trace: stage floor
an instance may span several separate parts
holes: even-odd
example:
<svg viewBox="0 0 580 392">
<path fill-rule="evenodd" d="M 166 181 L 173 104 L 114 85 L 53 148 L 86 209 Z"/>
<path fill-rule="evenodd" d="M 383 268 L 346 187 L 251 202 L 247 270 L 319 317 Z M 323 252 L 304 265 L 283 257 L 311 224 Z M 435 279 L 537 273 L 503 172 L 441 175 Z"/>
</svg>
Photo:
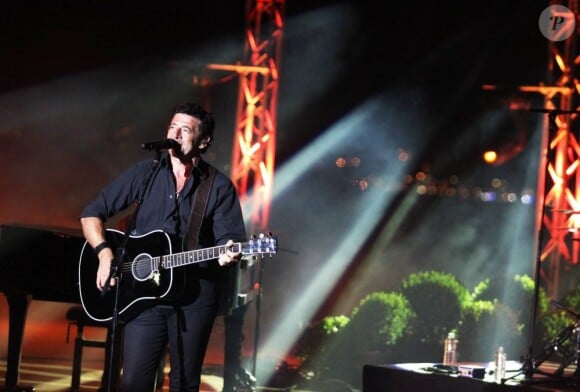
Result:
<svg viewBox="0 0 580 392">
<path fill-rule="evenodd" d="M 21 364 L 20 371 L 20 387 L 26 387 L 33 386 L 37 392 L 64 392 L 70 390 L 71 378 L 71 362 L 67 360 L 63 361 L 53 359 L 41 358 L 25 358 Z M 102 373 L 102 367 L 100 361 L 88 360 L 84 365 L 81 377 L 81 392 L 97 391 L 100 387 L 100 380 Z M 221 376 L 221 367 L 215 367 L 214 369 L 206 368 L 202 377 L 202 392 L 214 392 L 221 391 L 223 384 L 223 380 Z M 2 384 L 4 384 L 4 374 L 6 367 L 6 361 L 0 361 Z M 163 390 L 168 392 L 167 376 Z"/>
<path fill-rule="evenodd" d="M 20 381 L 19 386 L 24 388 L 33 386 L 36 392 L 69 392 L 71 381 L 71 361 L 67 360 L 63 361 L 43 358 L 41 359 L 25 358 L 21 364 L 20 371 Z M 100 380 L 102 373 L 102 367 L 100 361 L 89 360 L 85 362 L 83 370 L 79 392 L 96 392 L 100 387 Z M 200 392 L 219 392 L 222 390 L 223 382 L 221 375 L 221 366 L 206 366 L 202 375 L 202 384 Z M 257 385 L 255 392 L 276 392 L 289 391 L 291 387 L 277 388 Z M 6 360 L 0 360 L 0 391 L 3 391 L 2 386 L 4 386 L 6 364 Z M 292 392 L 318 392 L 310 389 L 292 388 Z M 162 391 L 169 391 L 167 375 Z M 169 369 L 165 368 L 166 374 Z"/>
<path fill-rule="evenodd" d="M 40 301 L 32 301 L 28 312 L 23 341 L 19 387 L 33 386 L 37 392 L 68 392 L 70 388 L 76 330 L 75 325 L 69 326 L 65 313 L 74 304 Z M 204 365 L 201 392 L 220 392 L 223 385 L 222 371 L 225 330 L 222 316 L 218 317 L 213 329 Z M 104 350 L 100 348 L 84 347 L 80 391 L 97 391 L 100 386 L 100 380 L 104 363 Z M 8 309 L 5 297 L 0 294 L 0 392 L 5 383 L 8 333 Z M 243 355 L 250 361 L 253 345 L 253 336 L 254 318 L 253 312 L 248 312 L 244 329 Z M 85 327 L 85 338 L 102 340 L 106 337 L 104 328 Z M 287 391 L 292 385 L 276 388 L 260 385 L 259 379 L 256 391 Z M 271 361 L 282 360 L 275 353 L 267 358 L 258 358 L 258 364 L 267 360 Z M 309 392 L 312 390 L 305 387 L 300 389 L 291 389 L 295 391 Z M 164 391 L 168 391 L 168 376 L 165 380 Z M 170 369 L 166 367 L 166 374 Z"/>
</svg>

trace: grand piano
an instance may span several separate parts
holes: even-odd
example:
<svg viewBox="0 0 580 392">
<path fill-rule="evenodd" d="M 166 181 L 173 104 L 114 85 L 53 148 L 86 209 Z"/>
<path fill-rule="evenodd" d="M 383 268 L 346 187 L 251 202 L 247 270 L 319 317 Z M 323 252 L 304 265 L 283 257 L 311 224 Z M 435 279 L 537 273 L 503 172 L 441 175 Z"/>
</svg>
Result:
<svg viewBox="0 0 580 392">
<path fill-rule="evenodd" d="M 80 230 L 50 227 L 40 227 L 11 224 L 9 225 L 0 225 L 0 289 L 6 297 L 9 309 L 9 332 L 5 389 L 13 391 L 27 390 L 18 386 L 21 353 L 24 329 L 30 300 L 40 300 L 80 304 L 78 285 L 78 264 L 84 239 Z"/>
</svg>

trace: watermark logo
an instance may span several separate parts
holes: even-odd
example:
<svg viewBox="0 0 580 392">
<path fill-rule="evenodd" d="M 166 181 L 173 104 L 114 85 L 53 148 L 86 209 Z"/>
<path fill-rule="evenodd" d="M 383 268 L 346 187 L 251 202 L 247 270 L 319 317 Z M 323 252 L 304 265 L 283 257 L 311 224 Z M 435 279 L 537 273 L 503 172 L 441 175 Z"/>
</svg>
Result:
<svg viewBox="0 0 580 392">
<path fill-rule="evenodd" d="M 574 33 L 576 22 L 574 13 L 567 7 L 560 5 L 552 5 L 544 9 L 539 18 L 539 28 L 542 34 L 548 39 L 552 41 L 562 41 L 567 39 Z"/>
</svg>

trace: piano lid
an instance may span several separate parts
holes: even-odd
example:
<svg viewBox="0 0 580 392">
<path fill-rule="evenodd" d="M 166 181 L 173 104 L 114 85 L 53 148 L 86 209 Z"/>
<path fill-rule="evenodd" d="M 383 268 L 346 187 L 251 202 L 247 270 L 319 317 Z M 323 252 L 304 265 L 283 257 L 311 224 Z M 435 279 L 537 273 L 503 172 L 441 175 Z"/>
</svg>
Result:
<svg viewBox="0 0 580 392">
<path fill-rule="evenodd" d="M 0 291 L 7 293 L 9 292 L 31 294 L 34 299 L 50 301 L 79 303 L 80 299 L 78 291 L 78 266 L 81 250 L 85 241 L 80 230 L 65 228 L 12 224 L 6 225 L 0 225 Z"/>
</svg>

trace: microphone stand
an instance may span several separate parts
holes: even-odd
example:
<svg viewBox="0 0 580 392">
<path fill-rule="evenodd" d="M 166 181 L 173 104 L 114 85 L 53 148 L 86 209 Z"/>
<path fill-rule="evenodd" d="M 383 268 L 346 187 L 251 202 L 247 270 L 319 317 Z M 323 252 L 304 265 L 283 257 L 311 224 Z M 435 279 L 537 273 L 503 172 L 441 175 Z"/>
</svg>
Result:
<svg viewBox="0 0 580 392">
<path fill-rule="evenodd" d="M 101 293 L 102 297 L 106 295 L 110 288 L 110 280 L 116 278 L 116 284 L 114 287 L 114 301 L 110 335 L 108 365 L 107 363 L 108 371 L 105 391 L 110 392 L 114 392 L 118 389 L 112 385 L 118 382 L 117 378 L 120 372 L 117 368 L 117 358 L 116 347 L 118 342 L 117 331 L 119 323 L 119 314 L 118 303 L 120 296 L 120 290 L 122 275 L 122 268 L 119 269 L 123 264 L 127 256 L 126 249 L 126 245 L 130 236 L 131 229 L 135 226 L 136 217 L 140 207 L 146 190 L 149 186 L 151 180 L 156 172 L 158 171 L 161 154 L 160 150 L 161 146 L 155 150 L 156 154 L 149 174 L 143 183 L 137 198 L 134 202 L 135 209 L 128 224 L 121 242 L 116 248 L 115 256 L 111 262 L 111 266 L 109 276 Z"/>
<path fill-rule="evenodd" d="M 545 213 L 545 208 L 543 205 L 539 220 L 539 229 L 536 253 L 535 273 L 535 277 L 533 297 L 533 305 L 529 336 L 529 345 L 527 355 L 523 360 L 522 369 L 507 379 L 502 380 L 502 382 L 512 379 L 523 373 L 526 378 L 531 379 L 534 373 L 541 373 L 538 369 L 539 364 L 533 353 L 533 344 L 535 332 L 535 327 L 538 310 L 538 305 L 540 294 L 541 258 L 541 251 L 544 237 L 541 222 L 543 222 Z M 550 160 L 548 158 L 550 136 L 552 135 L 557 128 L 555 121 L 556 114 L 563 114 L 558 111 L 553 111 L 549 109 L 530 109 L 531 112 L 538 112 L 547 113 L 549 119 L 547 140 L 544 147 L 546 152 L 544 172 L 545 177 L 548 170 Z M 546 180 L 544 177 L 544 194 L 542 200 L 543 204 L 545 200 L 546 193 L 545 184 Z"/>
<path fill-rule="evenodd" d="M 260 262 L 258 277 L 258 292 L 256 297 L 255 308 L 256 312 L 254 328 L 254 340 L 253 344 L 252 367 L 252 375 L 257 379 L 257 355 L 259 347 L 260 331 L 261 304 L 263 293 L 262 283 L 263 279 L 263 272 L 265 261 L 263 257 Z"/>
</svg>

